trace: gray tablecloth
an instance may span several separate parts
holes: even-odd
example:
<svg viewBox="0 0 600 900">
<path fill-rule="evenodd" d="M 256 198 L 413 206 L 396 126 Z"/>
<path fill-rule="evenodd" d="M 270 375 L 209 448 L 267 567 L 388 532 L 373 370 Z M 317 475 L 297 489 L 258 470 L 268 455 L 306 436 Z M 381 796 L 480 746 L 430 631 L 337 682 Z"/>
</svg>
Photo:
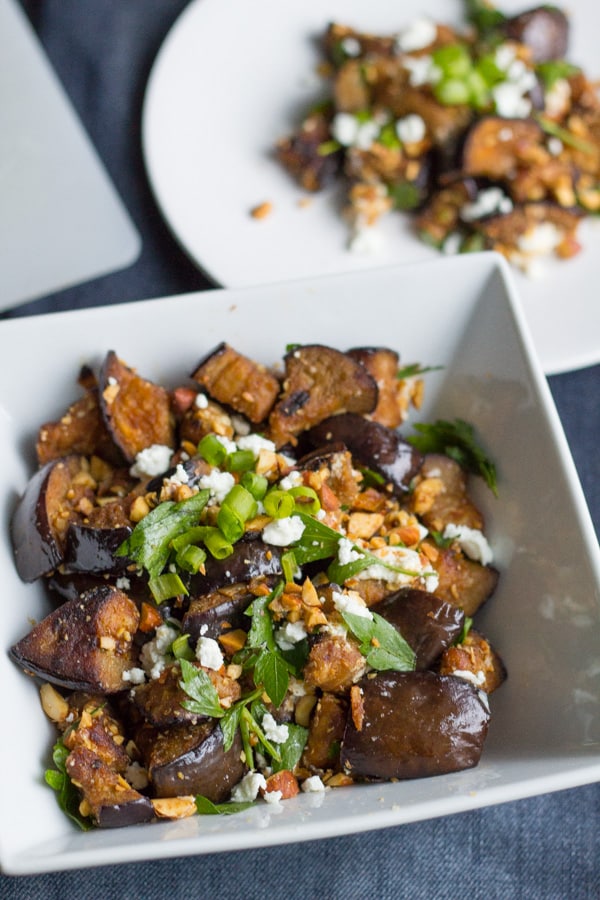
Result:
<svg viewBox="0 0 600 900">
<path fill-rule="evenodd" d="M 27 877 L 0 877 L 0 896 L 6 900 L 115 897 L 142 900 L 154 898 L 295 898 L 345 898 L 431 900 L 466 897 L 470 900 L 501 898 L 573 900 L 600 897 L 600 785 L 596 784 L 467 813 L 381 831 L 282 847 Z M 146 80 L 158 47 L 187 0 L 21 0 L 40 38 L 143 237 L 141 258 L 129 269 L 36 301 L 4 314 L 1 318 L 161 296 L 212 287 L 176 245 L 155 206 L 144 173 L 140 145 L 140 112 Z M 600 365 L 549 379 L 597 531 L 600 526 Z"/>
</svg>

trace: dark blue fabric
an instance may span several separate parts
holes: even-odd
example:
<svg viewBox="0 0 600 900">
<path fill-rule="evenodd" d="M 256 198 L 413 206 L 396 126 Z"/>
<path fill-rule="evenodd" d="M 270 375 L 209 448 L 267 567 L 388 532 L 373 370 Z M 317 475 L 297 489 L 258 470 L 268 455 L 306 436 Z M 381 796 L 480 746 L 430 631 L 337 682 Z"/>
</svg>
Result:
<svg viewBox="0 0 600 900">
<path fill-rule="evenodd" d="M 28 877 L 0 877 L 0 896 L 5 900 L 51 900 L 68 897 L 149 900 L 156 898 L 218 898 L 224 900 L 264 900 L 276 897 L 304 900 L 405 900 L 497 900 L 589 900 L 600 897 L 600 785 L 596 784 L 499 806 L 387 830 L 322 841 L 257 850 Z M 129 269 L 42 299 L 4 314 L 2 318 L 140 299 L 212 287 L 172 239 L 155 206 L 144 173 L 140 147 L 140 115 L 144 88 L 152 61 L 168 29 L 185 6 L 187 0 L 21 0 L 56 69 L 143 237 L 142 257 Z M 596 526 L 600 532 L 600 365 L 548 379 Z"/>
</svg>

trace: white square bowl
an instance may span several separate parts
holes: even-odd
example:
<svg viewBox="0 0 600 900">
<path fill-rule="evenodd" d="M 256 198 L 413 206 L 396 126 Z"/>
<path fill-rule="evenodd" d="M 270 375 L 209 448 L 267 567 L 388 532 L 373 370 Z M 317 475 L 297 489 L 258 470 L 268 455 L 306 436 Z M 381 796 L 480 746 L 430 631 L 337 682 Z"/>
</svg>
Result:
<svg viewBox="0 0 600 900">
<path fill-rule="evenodd" d="M 465 257 L 245 289 L 223 290 L 4 322 L 0 326 L 0 440 L 4 452 L 0 486 L 3 528 L 0 563 L 3 574 L 2 647 L 0 674 L 8 728 L 0 745 L 4 782 L 0 818 L 0 864 L 6 873 L 29 873 L 272 845 L 393 826 L 600 780 L 599 652 L 600 646 L 600 558 L 597 542 L 569 450 L 503 260 L 491 253 Z M 428 779 L 334 789 L 317 796 L 302 795 L 275 807 L 263 803 L 232 817 L 204 817 L 81 834 L 59 811 L 53 792 L 42 783 L 54 735 L 40 708 L 36 684 L 9 661 L 6 652 L 50 607 L 40 585 L 22 585 L 14 569 L 8 531 L 11 512 L 33 469 L 35 435 L 40 424 L 60 414 L 77 397 L 76 377 L 83 362 L 95 366 L 111 348 L 144 376 L 172 386 L 182 381 L 205 353 L 222 340 L 269 365 L 282 358 L 287 343 L 323 343 L 339 348 L 385 345 L 399 350 L 402 362 L 444 367 L 426 376 L 426 400 L 415 421 L 460 417 L 472 423 L 499 470 L 498 498 L 475 478 L 474 496 L 486 515 L 488 533 L 501 574 L 498 590 L 476 619 L 505 660 L 509 679 L 491 699 L 492 723 L 480 765 L 467 771 Z"/>
</svg>

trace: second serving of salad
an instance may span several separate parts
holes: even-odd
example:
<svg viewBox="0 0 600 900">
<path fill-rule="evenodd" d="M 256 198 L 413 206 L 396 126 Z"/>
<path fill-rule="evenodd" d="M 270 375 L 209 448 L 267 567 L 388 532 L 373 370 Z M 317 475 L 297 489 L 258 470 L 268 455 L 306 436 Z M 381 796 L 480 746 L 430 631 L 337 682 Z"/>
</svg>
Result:
<svg viewBox="0 0 600 900">
<path fill-rule="evenodd" d="M 581 251 L 578 229 L 581 220 L 600 211 L 600 104 L 595 81 L 569 58 L 569 12 L 547 4 L 510 16 L 483 0 L 465 0 L 466 20 L 462 27 L 452 27 L 423 16 L 405 24 L 399 20 L 397 33 L 382 35 L 357 31 L 351 24 L 335 22 L 327 27 L 320 42 L 326 98 L 305 113 L 294 132 L 280 139 L 276 157 L 306 191 L 316 192 L 335 182 L 344 184 L 344 216 L 348 223 L 350 248 L 357 252 L 373 252 L 379 239 L 377 222 L 395 210 L 410 213 L 416 235 L 447 254 L 493 248 L 529 274 L 537 274 L 545 257 L 567 260 Z"/>
</svg>

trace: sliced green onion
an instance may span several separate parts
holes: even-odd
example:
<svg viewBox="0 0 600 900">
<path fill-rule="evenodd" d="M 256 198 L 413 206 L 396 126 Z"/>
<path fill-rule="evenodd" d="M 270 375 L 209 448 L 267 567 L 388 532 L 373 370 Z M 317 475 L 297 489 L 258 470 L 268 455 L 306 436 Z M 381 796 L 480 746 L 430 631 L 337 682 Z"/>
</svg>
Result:
<svg viewBox="0 0 600 900">
<path fill-rule="evenodd" d="M 211 527 L 206 529 L 206 533 L 204 537 L 204 543 L 212 556 L 217 559 L 225 559 L 233 553 L 233 546 L 218 528 Z"/>
<path fill-rule="evenodd" d="M 181 634 L 176 638 L 175 638 L 171 646 L 171 652 L 176 659 L 186 659 L 190 661 L 194 659 L 194 653 L 189 643 L 189 634 Z"/>
<path fill-rule="evenodd" d="M 179 575 L 175 573 L 165 573 L 149 580 L 148 586 L 156 603 L 159 604 L 168 599 L 181 595 L 187 595 L 188 592 Z"/>
<path fill-rule="evenodd" d="M 396 131 L 394 123 L 388 123 L 382 127 L 382 128 L 377 139 L 378 142 L 389 149 L 396 149 L 400 148 L 401 144 Z"/>
<path fill-rule="evenodd" d="M 204 436 L 198 444 L 198 452 L 210 465 L 220 467 L 226 460 L 228 453 L 225 447 L 215 434 L 210 433 Z"/>
<path fill-rule="evenodd" d="M 273 518 L 284 518 L 290 516 L 293 512 L 295 508 L 295 504 L 294 499 L 289 492 L 277 489 L 273 489 L 265 495 L 264 500 L 265 513 Z"/>
<path fill-rule="evenodd" d="M 295 554 L 291 550 L 282 554 L 281 559 L 281 564 L 284 577 L 286 582 L 293 582 L 300 570 L 296 561 Z"/>
<path fill-rule="evenodd" d="M 226 495 L 222 503 L 222 507 L 227 507 L 235 510 L 244 522 L 256 515 L 257 509 L 257 502 L 253 495 L 242 484 L 237 484 Z"/>
<path fill-rule="evenodd" d="M 177 552 L 176 559 L 176 565 L 180 568 L 192 574 L 197 574 L 204 564 L 206 559 L 206 553 L 202 548 L 194 545 L 189 545 Z"/>
<path fill-rule="evenodd" d="M 245 521 L 236 509 L 227 505 L 223 505 L 220 509 L 217 516 L 217 524 L 224 537 L 232 544 L 239 540 L 243 536 L 245 529 Z"/>
<path fill-rule="evenodd" d="M 470 56 L 466 47 L 461 44 L 447 44 L 435 50 L 432 55 L 434 64 L 440 69 L 446 78 L 461 78 L 468 74 L 472 65 Z"/>
<path fill-rule="evenodd" d="M 254 468 L 255 462 L 255 457 L 253 451 L 246 449 L 238 449 L 229 455 L 227 459 L 227 469 L 231 472 L 245 472 Z"/>
<path fill-rule="evenodd" d="M 446 105 L 454 105 L 465 104 L 469 102 L 470 96 L 469 86 L 465 80 L 461 80 L 454 78 L 448 78 L 437 83 L 433 88 L 436 99 L 440 102 Z"/>
<path fill-rule="evenodd" d="M 299 511 L 305 512 L 314 516 L 322 508 L 317 494 L 312 488 L 300 485 L 292 488 L 287 492 L 294 498 L 295 506 Z"/>
<path fill-rule="evenodd" d="M 341 144 L 337 141 L 332 139 L 321 143 L 317 146 L 317 155 L 322 156 L 327 156 L 332 154 L 336 152 L 341 149 Z"/>
<path fill-rule="evenodd" d="M 268 489 L 269 483 L 267 478 L 254 472 L 246 472 L 241 478 L 240 483 L 258 501 L 263 499 Z"/>
<path fill-rule="evenodd" d="M 183 551 L 189 546 L 203 541 L 207 530 L 207 526 L 195 526 L 174 538 L 171 542 L 171 546 L 177 553 Z"/>
</svg>

